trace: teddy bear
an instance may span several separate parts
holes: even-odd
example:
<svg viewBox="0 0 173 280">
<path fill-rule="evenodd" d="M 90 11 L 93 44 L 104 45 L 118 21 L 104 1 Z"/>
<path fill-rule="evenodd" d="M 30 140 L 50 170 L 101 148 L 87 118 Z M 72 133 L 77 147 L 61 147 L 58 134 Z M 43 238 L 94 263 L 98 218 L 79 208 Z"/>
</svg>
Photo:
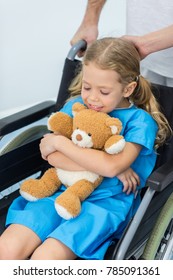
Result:
<svg viewBox="0 0 173 280">
<path fill-rule="evenodd" d="M 56 112 L 51 115 L 48 120 L 48 129 L 54 133 L 58 133 L 67 137 L 74 143 L 80 147 L 85 148 L 89 148 L 103 150 L 109 154 L 115 154 L 120 152 L 124 149 L 125 143 L 125 139 L 120 133 L 122 129 L 122 122 L 117 118 L 110 117 L 108 114 L 89 109 L 84 105 L 78 102 L 75 102 L 72 107 L 72 113 L 73 117 L 71 117 L 67 114 L 63 112 Z M 62 184 L 67 188 L 55 199 L 55 208 L 58 214 L 63 218 L 67 220 L 77 217 L 81 211 L 81 204 L 99 185 L 102 181 L 104 177 L 89 171 L 68 171 L 58 168 L 51 167 L 45 172 L 41 178 L 37 179 L 29 179 L 24 182 L 23 183 L 20 188 L 20 193 L 27 201 L 35 201 L 39 199 L 53 195 L 61 186 Z"/>
</svg>

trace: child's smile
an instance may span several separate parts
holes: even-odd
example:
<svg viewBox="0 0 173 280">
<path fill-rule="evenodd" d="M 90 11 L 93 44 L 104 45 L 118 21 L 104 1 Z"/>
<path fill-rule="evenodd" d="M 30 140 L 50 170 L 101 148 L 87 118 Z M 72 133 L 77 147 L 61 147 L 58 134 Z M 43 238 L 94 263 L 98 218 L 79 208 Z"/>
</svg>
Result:
<svg viewBox="0 0 173 280">
<path fill-rule="evenodd" d="M 108 113 L 118 107 L 128 107 L 129 103 L 127 102 L 125 94 L 123 85 L 119 81 L 119 74 L 112 70 L 105 70 L 101 69 L 94 63 L 90 63 L 87 65 L 83 65 L 83 69 L 82 90 L 81 95 L 84 102 L 87 107 L 94 110 Z"/>
</svg>

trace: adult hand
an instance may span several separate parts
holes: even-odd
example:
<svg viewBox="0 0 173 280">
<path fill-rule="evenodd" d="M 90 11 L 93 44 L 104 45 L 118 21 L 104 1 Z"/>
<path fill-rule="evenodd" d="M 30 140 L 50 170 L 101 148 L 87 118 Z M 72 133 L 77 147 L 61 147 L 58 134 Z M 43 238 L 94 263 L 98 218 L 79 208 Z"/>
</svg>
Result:
<svg viewBox="0 0 173 280">
<path fill-rule="evenodd" d="M 98 33 L 98 29 L 97 25 L 81 25 L 73 37 L 70 42 L 71 44 L 72 45 L 73 45 L 79 41 L 81 40 L 85 40 L 87 42 L 87 46 L 89 46 L 93 41 L 97 39 Z M 85 51 L 81 50 L 77 53 L 78 57 L 82 57 L 83 56 Z"/>
<path fill-rule="evenodd" d="M 125 35 L 121 37 L 122 39 L 132 42 L 137 50 L 140 56 L 141 60 L 145 58 L 148 54 L 148 51 L 144 40 L 142 36 L 135 36 Z"/>
</svg>

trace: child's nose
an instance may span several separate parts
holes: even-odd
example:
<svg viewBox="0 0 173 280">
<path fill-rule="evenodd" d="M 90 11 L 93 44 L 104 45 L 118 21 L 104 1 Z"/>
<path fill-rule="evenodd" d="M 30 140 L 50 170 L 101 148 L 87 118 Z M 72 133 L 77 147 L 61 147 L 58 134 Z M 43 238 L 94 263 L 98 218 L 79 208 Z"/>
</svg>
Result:
<svg viewBox="0 0 173 280">
<path fill-rule="evenodd" d="M 92 92 L 90 96 L 90 99 L 96 101 L 94 100 L 98 100 L 98 94 L 96 90 L 92 90 Z"/>
</svg>

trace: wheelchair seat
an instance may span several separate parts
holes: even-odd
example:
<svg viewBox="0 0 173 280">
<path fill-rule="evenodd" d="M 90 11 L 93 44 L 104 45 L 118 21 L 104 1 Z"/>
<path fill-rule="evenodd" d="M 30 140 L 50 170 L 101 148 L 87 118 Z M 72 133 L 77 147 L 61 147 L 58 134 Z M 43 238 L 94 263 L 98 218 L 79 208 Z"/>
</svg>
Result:
<svg viewBox="0 0 173 280">
<path fill-rule="evenodd" d="M 158 149 L 158 157 L 155 168 L 147 181 L 145 191 L 141 204 L 137 212 L 126 228 L 121 239 L 113 241 L 105 256 L 105 259 L 137 259 L 141 257 L 145 245 L 151 233 L 153 227 L 167 200 L 173 192 L 173 138 L 171 137 L 163 146 Z M 39 142 L 45 131 L 35 135 L 28 140 L 24 139 L 20 144 L 9 148 L 11 149 L 0 155 L 0 191 L 1 195 L 0 204 L 0 235 L 4 230 L 5 220 L 8 209 L 11 203 L 19 194 L 18 189 L 7 194 L 3 194 L 8 188 L 25 179 L 36 174 L 42 175 L 47 168 L 49 167 L 41 157 L 39 149 Z M 24 128 L 26 125 L 31 124 L 43 118 L 47 118 L 53 112 L 60 109 L 69 95 L 68 88 L 69 83 L 73 79 L 81 62 L 75 59 L 78 50 L 85 46 L 85 42 L 81 41 L 77 46 L 72 47 L 65 61 L 61 82 L 56 102 L 52 101 L 47 101 L 39 104 L 8 117 L 6 117 L 0 120 L 0 138 L 20 128 Z M 160 105 L 163 112 L 167 118 L 173 130 L 173 88 L 159 85 L 153 85 L 153 92 Z"/>
</svg>

